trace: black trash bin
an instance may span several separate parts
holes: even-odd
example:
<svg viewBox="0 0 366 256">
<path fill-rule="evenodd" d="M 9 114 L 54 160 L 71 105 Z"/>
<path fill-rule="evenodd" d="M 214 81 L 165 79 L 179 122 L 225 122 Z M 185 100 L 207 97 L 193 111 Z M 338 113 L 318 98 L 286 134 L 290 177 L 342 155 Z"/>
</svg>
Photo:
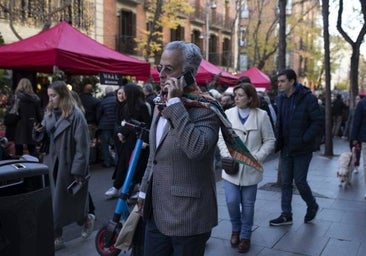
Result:
<svg viewBox="0 0 366 256">
<path fill-rule="evenodd" d="M 36 162 L 25 161 L 20 160 L 8 160 L 0 161 L 0 256 L 50 256 L 54 255 L 54 245 L 53 222 L 52 202 L 49 184 L 48 169 L 46 165 Z"/>
</svg>

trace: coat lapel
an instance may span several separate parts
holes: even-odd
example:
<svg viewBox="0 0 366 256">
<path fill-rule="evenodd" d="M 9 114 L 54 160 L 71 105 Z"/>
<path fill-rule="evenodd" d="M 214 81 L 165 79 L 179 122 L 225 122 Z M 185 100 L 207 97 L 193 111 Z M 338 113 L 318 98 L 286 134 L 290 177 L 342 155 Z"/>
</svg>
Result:
<svg viewBox="0 0 366 256">
<path fill-rule="evenodd" d="M 232 127 L 237 130 L 242 131 L 245 136 L 245 139 L 250 130 L 256 130 L 258 129 L 258 125 L 257 114 L 256 116 L 254 112 L 258 110 L 254 109 L 251 109 L 250 113 L 247 120 L 244 124 L 244 126 L 241 122 L 238 115 L 239 115 L 238 112 L 237 107 L 235 112 L 234 110 L 232 113 L 233 116 L 230 117 L 230 119 L 232 123 Z"/>
<path fill-rule="evenodd" d="M 57 138 L 58 136 L 59 135 L 72 124 L 70 122 L 68 119 L 60 118 L 55 124 L 54 138 Z M 68 117 L 71 118 L 71 117 L 72 116 Z"/>
<path fill-rule="evenodd" d="M 157 128 L 159 120 L 161 116 L 157 107 L 155 107 L 155 113 L 153 118 L 151 128 L 150 126 L 151 133 L 150 142 L 152 145 L 154 149 L 158 150 L 163 141 L 166 137 L 170 128 L 169 122 L 167 122 L 164 128 L 159 144 L 157 144 L 156 137 Z"/>
<path fill-rule="evenodd" d="M 256 130 L 258 129 L 258 125 L 257 114 L 256 116 L 254 112 L 258 110 L 254 109 L 251 109 L 250 113 L 247 120 L 244 125 L 245 129 L 249 131 L 250 130 Z"/>
</svg>

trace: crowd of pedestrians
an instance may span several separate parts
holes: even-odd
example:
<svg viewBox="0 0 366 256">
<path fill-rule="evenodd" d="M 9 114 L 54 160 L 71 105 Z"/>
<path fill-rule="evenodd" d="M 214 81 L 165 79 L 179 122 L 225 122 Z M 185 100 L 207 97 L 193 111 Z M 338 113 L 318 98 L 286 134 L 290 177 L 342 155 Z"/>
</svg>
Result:
<svg viewBox="0 0 366 256">
<path fill-rule="evenodd" d="M 46 102 L 44 95 L 38 96 L 34 91 L 30 80 L 24 78 L 20 80 L 10 102 L 18 101 L 20 120 L 15 127 L 7 127 L 7 133 L 15 145 L 15 155 L 20 156 L 25 152 L 38 157 L 37 145 L 47 144 L 42 160 L 50 169 L 50 181 L 53 200 L 55 249 L 65 247 L 62 235 L 65 226 L 75 222 L 82 226 L 81 237 L 86 239 L 93 230 L 95 221 L 94 204 L 88 188 L 89 168 L 92 161 L 91 145 L 99 144 L 99 158 L 104 168 L 114 168 L 112 185 L 105 193 L 106 200 L 118 197 L 127 173 L 131 154 L 136 144 L 136 132 L 132 127 L 122 125 L 123 121 L 137 121 L 145 124 L 146 128 L 150 129 L 149 144 L 144 145 L 137 165 L 132 188 L 139 184 L 138 205 L 143 217 L 146 230 L 144 244 L 145 255 L 204 255 L 205 245 L 211 234 L 211 230 L 217 223 L 217 211 L 215 170 L 221 157 L 230 158 L 239 164 L 238 172 L 234 174 L 222 173 L 226 202 L 231 224 L 230 244 L 241 253 L 250 251 L 257 187 L 263 176 L 262 171 L 236 158 L 229 146 L 224 131 L 223 117 L 230 123 L 232 128 L 257 162 L 262 164 L 271 153 L 279 152 L 281 191 L 280 216 L 268 221 L 271 226 L 292 225 L 292 194 L 294 183 L 308 208 L 304 216 L 304 223 L 311 222 L 316 216 L 319 207 L 307 181 L 308 169 L 314 152 L 323 141 L 325 117 L 323 103 L 307 88 L 298 81 L 296 73 L 291 69 L 282 70 L 277 74 L 278 96 L 257 91 L 247 76 L 240 78 L 231 93 L 214 91 L 204 92 L 195 84 L 188 86 L 182 73 L 196 75 L 202 58 L 199 48 L 195 44 L 175 41 L 166 45 L 157 68 L 160 79 L 160 92 L 150 82 L 141 87 L 131 81 L 117 88 L 106 87 L 104 97 L 99 99 L 93 95 L 93 86 L 89 81 L 84 84 L 80 94 L 70 90 L 64 81 L 55 81 L 47 86 L 47 104 L 42 108 L 42 102 Z M 339 93 L 332 103 L 332 136 L 339 136 L 350 141 L 350 148 L 359 146 L 366 162 L 366 134 L 365 127 L 366 99 L 356 98 L 355 107 L 350 109 Z M 66 188 L 75 181 L 83 185 L 73 196 Z M 360 153 L 356 162 L 356 168 L 359 164 Z"/>
</svg>

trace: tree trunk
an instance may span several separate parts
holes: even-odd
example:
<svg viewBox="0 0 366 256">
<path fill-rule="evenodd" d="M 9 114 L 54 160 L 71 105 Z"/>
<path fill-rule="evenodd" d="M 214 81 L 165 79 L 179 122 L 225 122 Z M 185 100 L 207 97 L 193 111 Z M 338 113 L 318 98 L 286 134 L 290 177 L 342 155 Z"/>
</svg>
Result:
<svg viewBox="0 0 366 256">
<path fill-rule="evenodd" d="M 332 156 L 333 154 L 332 126 L 331 103 L 331 87 L 330 89 L 331 81 L 330 58 L 330 51 L 329 28 L 329 0 L 322 0 L 322 6 L 323 26 L 324 48 L 324 57 L 325 79 L 325 91 L 326 89 L 325 98 L 325 150 L 324 155 L 328 156 Z"/>
<path fill-rule="evenodd" d="M 350 107 L 354 107 L 354 100 L 356 95 L 358 95 L 359 91 L 358 85 L 359 69 L 360 50 L 360 46 L 356 43 L 352 45 L 352 52 L 350 66 L 350 95 L 351 103 Z"/>
<path fill-rule="evenodd" d="M 344 0 L 339 0 L 339 6 L 337 22 L 337 29 L 344 39 L 351 45 L 352 49 L 351 61 L 350 66 L 350 103 L 351 101 L 350 107 L 354 106 L 354 101 L 355 97 L 358 93 L 358 73 L 360 53 L 360 47 L 363 41 L 364 37 L 366 33 L 366 0 L 359 0 L 361 5 L 361 12 L 363 16 L 363 25 L 357 37 L 356 41 L 353 41 L 349 35 L 345 32 L 342 26 L 343 1 Z"/>
<path fill-rule="evenodd" d="M 153 35 L 154 31 L 158 31 L 160 29 L 158 26 L 158 21 L 162 11 L 163 0 L 157 0 L 156 5 L 156 7 L 153 20 L 151 23 L 151 28 L 149 31 L 149 33 L 147 38 L 146 51 L 146 55 L 144 58 L 147 62 L 151 54 L 151 43 L 156 41 L 158 39 Z"/>
<path fill-rule="evenodd" d="M 280 0 L 278 1 L 279 13 L 279 36 L 278 47 L 277 66 L 277 70 L 281 70 L 286 68 L 286 17 L 286 0 Z"/>
<path fill-rule="evenodd" d="M 286 0 L 279 0 L 278 2 L 279 12 L 279 33 L 278 48 L 277 65 L 277 69 L 278 71 L 286 68 Z M 279 159 L 278 167 L 278 171 L 276 185 L 281 185 L 281 178 L 280 180 L 281 174 L 281 168 L 280 161 Z"/>
</svg>

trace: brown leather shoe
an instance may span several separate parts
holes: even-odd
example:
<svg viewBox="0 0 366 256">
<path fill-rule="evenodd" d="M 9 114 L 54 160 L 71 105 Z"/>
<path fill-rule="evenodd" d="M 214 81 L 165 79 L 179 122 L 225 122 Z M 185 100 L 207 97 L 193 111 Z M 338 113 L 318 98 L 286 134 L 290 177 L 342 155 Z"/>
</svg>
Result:
<svg viewBox="0 0 366 256">
<path fill-rule="evenodd" d="M 232 247 L 237 247 L 240 241 L 240 232 L 235 232 L 234 230 L 232 233 L 230 242 Z"/>
<path fill-rule="evenodd" d="M 250 247 L 250 239 L 241 239 L 238 247 L 238 252 L 241 253 L 247 253 L 249 251 Z"/>
</svg>

